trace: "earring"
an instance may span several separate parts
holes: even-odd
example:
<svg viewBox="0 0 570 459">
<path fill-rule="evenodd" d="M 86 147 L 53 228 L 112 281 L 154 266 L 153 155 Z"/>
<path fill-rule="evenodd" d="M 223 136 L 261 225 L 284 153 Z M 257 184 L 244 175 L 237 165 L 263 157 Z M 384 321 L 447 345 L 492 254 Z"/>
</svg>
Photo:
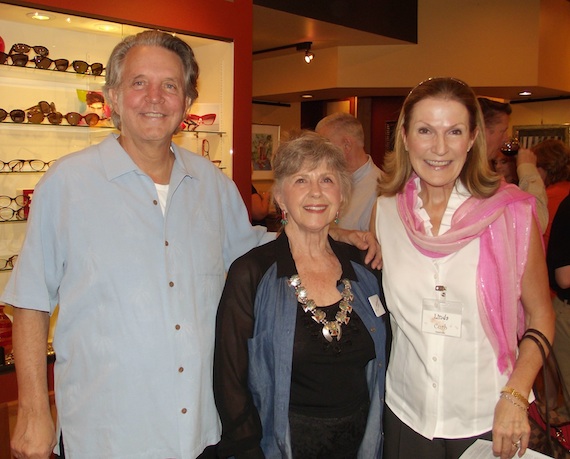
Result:
<svg viewBox="0 0 570 459">
<path fill-rule="evenodd" d="M 284 226 L 288 224 L 287 214 L 286 211 L 282 210 L 281 213 L 281 225 Z"/>
<path fill-rule="evenodd" d="M 338 225 L 339 221 L 339 212 L 337 211 L 334 221 L 334 223 Z"/>
</svg>

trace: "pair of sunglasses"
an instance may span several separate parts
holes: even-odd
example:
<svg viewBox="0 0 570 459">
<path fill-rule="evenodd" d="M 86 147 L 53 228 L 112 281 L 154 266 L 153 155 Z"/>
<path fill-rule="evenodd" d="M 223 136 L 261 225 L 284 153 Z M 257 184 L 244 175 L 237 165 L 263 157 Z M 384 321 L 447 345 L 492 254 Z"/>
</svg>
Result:
<svg viewBox="0 0 570 459">
<path fill-rule="evenodd" d="M 0 109 L 0 122 L 3 122 L 8 116 L 9 115 L 13 122 L 18 123 L 23 123 L 26 117 L 26 115 L 24 111 L 19 109 L 16 109 L 9 112 L 3 109 Z"/>
<path fill-rule="evenodd" d="M 213 114 L 199 115 L 190 114 L 186 116 L 185 121 L 187 122 L 189 121 L 194 123 L 198 126 L 199 125 L 212 125 L 214 122 L 216 118 L 216 114 Z"/>
<path fill-rule="evenodd" d="M 53 60 L 47 57 L 43 56 L 35 56 L 32 60 L 35 64 L 36 68 L 40 69 L 47 70 L 54 64 L 55 64 L 54 70 L 65 72 L 69 67 L 69 61 L 66 59 L 57 59 Z"/>
<path fill-rule="evenodd" d="M 7 54 L 3 52 L 0 52 L 0 64 L 7 64 L 9 58 L 12 62 L 13 66 L 25 67 L 29 61 L 28 55 L 24 54 Z"/>
<path fill-rule="evenodd" d="M 89 69 L 91 69 L 90 74 L 97 76 L 102 74 L 104 67 L 102 63 L 96 63 L 88 64 L 87 62 L 79 60 L 74 60 L 71 65 L 76 72 L 82 74 L 86 74 Z"/>
<path fill-rule="evenodd" d="M 35 53 L 40 56 L 44 56 L 44 57 L 49 55 L 49 50 L 44 46 L 37 45 L 33 46 L 21 43 L 17 43 L 19 44 L 14 44 L 10 50 L 9 54 L 27 54 L 30 50 L 34 50 Z"/>
</svg>

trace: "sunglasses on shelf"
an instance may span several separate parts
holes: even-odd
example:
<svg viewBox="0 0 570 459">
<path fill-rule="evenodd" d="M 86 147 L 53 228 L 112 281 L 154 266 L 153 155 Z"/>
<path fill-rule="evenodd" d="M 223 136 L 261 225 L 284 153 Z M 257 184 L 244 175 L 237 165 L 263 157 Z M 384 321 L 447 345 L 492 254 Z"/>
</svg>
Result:
<svg viewBox="0 0 570 459">
<path fill-rule="evenodd" d="M 19 109 L 12 110 L 11 112 L 7 112 L 6 110 L 2 109 L 0 109 L 0 122 L 3 122 L 8 116 L 9 115 L 13 122 L 16 123 L 23 123 L 26 117 L 26 115 L 24 111 Z"/>
<path fill-rule="evenodd" d="M 47 117 L 50 124 L 57 125 L 62 123 L 63 115 L 57 111 L 53 102 L 51 104 L 46 101 L 40 101 L 37 105 L 30 108 L 26 110 L 27 114 L 26 115 L 29 123 L 37 124 L 41 124 L 46 117 Z"/>
<path fill-rule="evenodd" d="M 90 67 L 91 71 L 90 74 L 98 76 L 102 74 L 104 68 L 102 63 L 98 63 L 88 64 L 87 62 L 79 60 L 74 60 L 71 65 L 76 72 L 82 74 L 86 74 Z"/>
<path fill-rule="evenodd" d="M 54 64 L 54 70 L 64 72 L 68 69 L 69 65 L 69 61 L 66 59 L 57 59 L 53 60 L 47 57 L 43 56 L 35 56 L 32 60 L 35 64 L 36 68 L 40 69 L 47 70 Z"/>
<path fill-rule="evenodd" d="M 40 56 L 44 56 L 44 57 L 49 55 L 49 51 L 46 47 L 38 45 L 34 46 L 30 46 L 22 43 L 17 43 L 19 44 L 14 44 L 10 50 L 9 54 L 20 54 L 29 53 L 30 50 L 33 50 L 36 54 Z"/>
<path fill-rule="evenodd" d="M 216 114 L 212 114 L 200 115 L 188 114 L 185 120 L 186 122 L 190 121 L 195 123 L 198 125 L 212 125 L 214 122 L 216 118 Z"/>
<path fill-rule="evenodd" d="M 25 67 L 29 61 L 28 55 L 24 54 L 7 54 L 1 51 L 0 56 L 0 64 L 4 64 L 8 65 L 8 57 L 12 62 L 13 66 Z"/>
<path fill-rule="evenodd" d="M 95 126 L 99 122 L 101 118 L 95 113 L 89 113 L 82 115 L 76 112 L 69 112 L 64 117 L 68 123 L 73 126 L 77 126 L 81 121 L 83 118 L 88 126 Z"/>
</svg>

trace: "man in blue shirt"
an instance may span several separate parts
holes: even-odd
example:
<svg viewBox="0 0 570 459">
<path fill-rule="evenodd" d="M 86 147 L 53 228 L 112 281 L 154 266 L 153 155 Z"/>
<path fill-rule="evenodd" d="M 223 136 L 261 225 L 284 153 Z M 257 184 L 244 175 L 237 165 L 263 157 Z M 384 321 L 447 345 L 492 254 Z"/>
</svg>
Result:
<svg viewBox="0 0 570 459">
<path fill-rule="evenodd" d="M 224 285 L 225 271 L 236 257 L 275 236 L 250 225 L 245 207 L 234 183 L 204 158 L 178 147 L 171 141 L 191 103 L 195 99 L 198 68 L 191 48 L 178 38 L 158 31 L 147 31 L 125 39 L 113 51 L 106 69 L 105 99 L 111 104 L 113 120 L 120 132 L 91 147 L 58 160 L 36 187 L 25 243 L 1 300 L 14 306 L 14 344 L 19 394 L 18 418 L 12 440 L 13 455 L 20 458 L 48 458 L 54 446 L 56 454 L 70 458 L 141 459 L 172 458 L 194 458 L 220 439 L 220 429 L 212 392 L 212 365 L 216 308 Z M 53 345 L 56 353 L 55 377 L 58 426 L 54 427 L 49 408 L 46 375 L 46 346 L 50 314 L 60 305 Z"/>
</svg>

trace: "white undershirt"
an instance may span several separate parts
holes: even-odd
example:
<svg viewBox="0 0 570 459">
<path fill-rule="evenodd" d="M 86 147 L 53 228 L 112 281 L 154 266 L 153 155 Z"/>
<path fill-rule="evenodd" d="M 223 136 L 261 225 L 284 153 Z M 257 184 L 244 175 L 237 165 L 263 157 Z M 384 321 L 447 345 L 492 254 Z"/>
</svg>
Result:
<svg viewBox="0 0 570 459">
<path fill-rule="evenodd" d="M 155 185 L 157 192 L 160 205 L 163 215 L 165 214 L 165 210 L 167 199 L 169 188 L 169 184 L 164 185 L 155 183 Z"/>
</svg>

